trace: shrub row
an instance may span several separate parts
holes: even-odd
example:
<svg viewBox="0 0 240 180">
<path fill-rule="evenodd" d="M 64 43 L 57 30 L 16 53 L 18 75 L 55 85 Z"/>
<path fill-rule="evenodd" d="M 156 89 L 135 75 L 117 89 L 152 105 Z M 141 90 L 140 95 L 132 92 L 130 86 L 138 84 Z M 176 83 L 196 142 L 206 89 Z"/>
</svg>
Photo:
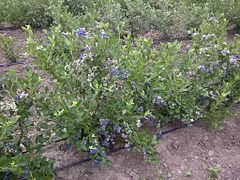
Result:
<svg viewBox="0 0 240 180">
<path fill-rule="evenodd" d="M 16 0 L 4 0 L 0 2 L 0 22 L 8 22 L 17 27 L 20 27 L 27 24 L 36 27 L 48 27 L 54 21 L 55 7 L 60 5 L 76 16 L 80 16 L 88 14 L 92 14 L 96 20 L 99 20 L 111 23 L 111 28 L 116 29 L 120 23 L 124 25 L 126 31 L 136 32 L 134 33 L 145 32 L 151 30 L 155 30 L 159 31 L 165 35 L 172 33 L 186 32 L 191 28 L 198 28 L 202 21 L 213 14 L 220 14 L 224 13 L 230 24 L 233 24 L 238 27 L 240 26 L 240 2 L 235 0 L 221 0 L 217 3 L 213 0 L 196 1 L 190 0 L 181 0 L 177 1 L 169 0 L 136 0 L 132 1 L 128 0 L 113 0 L 109 1 L 103 0 L 99 1 L 95 0 L 91 1 L 85 0 L 46 0 L 42 1 L 38 0 L 24 0 L 20 2 Z"/>
<path fill-rule="evenodd" d="M 48 73 L 52 83 L 44 86 L 42 77 L 30 69 L 26 70 L 25 75 L 20 77 L 14 71 L 10 71 L 1 79 L 0 134 L 0 176 L 7 178 L 25 177 L 29 178 L 50 179 L 53 175 L 52 171 L 53 163 L 42 155 L 49 145 L 60 139 L 65 139 L 68 149 L 75 148 L 82 152 L 88 150 L 94 166 L 108 162 L 106 152 L 116 145 L 124 145 L 127 150 L 134 145 L 134 150 L 140 152 L 147 161 L 155 161 L 154 147 L 161 136 L 161 126 L 168 122 L 179 122 L 191 124 L 192 121 L 204 120 L 218 126 L 231 107 L 240 101 L 240 63 L 240 40 L 238 36 L 230 43 L 226 43 L 226 27 L 228 23 L 223 16 L 211 18 L 203 21 L 198 31 L 192 33 L 191 47 L 186 53 L 181 52 L 181 43 L 162 43 L 158 49 L 154 49 L 151 40 L 140 38 L 133 38 L 130 34 L 121 40 L 121 33 L 117 34 L 110 29 L 108 24 L 95 21 L 95 27 L 89 25 L 90 20 L 84 24 L 67 13 L 61 13 L 58 19 L 60 23 L 52 27 L 49 31 L 45 31 L 47 38 L 37 41 L 33 38 L 33 34 L 29 25 L 24 29 L 28 34 L 27 46 L 30 55 L 34 57 L 36 66 Z M 147 126 L 153 126 L 150 130 Z"/>
</svg>

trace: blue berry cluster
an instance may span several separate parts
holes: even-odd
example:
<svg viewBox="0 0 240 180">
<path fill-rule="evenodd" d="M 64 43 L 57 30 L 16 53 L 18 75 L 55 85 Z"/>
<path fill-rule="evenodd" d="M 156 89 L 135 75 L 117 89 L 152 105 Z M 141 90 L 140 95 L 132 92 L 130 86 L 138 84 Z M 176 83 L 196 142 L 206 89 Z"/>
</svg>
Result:
<svg viewBox="0 0 240 180">
<path fill-rule="evenodd" d="M 223 49 L 221 52 L 222 55 L 225 56 L 231 53 L 230 52 L 230 51 L 226 49 Z"/>
<path fill-rule="evenodd" d="M 198 69 L 203 73 L 206 73 L 207 71 L 206 67 L 203 65 L 199 65 Z"/>
<path fill-rule="evenodd" d="M 101 130 L 105 130 L 107 126 L 110 122 L 108 119 L 101 118 L 99 121 L 100 122 L 100 126 Z"/>
<path fill-rule="evenodd" d="M 104 33 L 100 33 L 98 36 L 101 38 L 106 38 L 107 37 L 106 33 L 102 32 Z"/>
<path fill-rule="evenodd" d="M 236 66 L 238 64 L 238 60 L 240 57 L 240 55 L 234 55 L 229 57 L 231 58 L 229 60 L 230 64 L 233 64 L 231 65 Z"/>
<path fill-rule="evenodd" d="M 115 124 L 113 129 L 116 133 L 120 133 L 121 131 L 121 126 L 119 124 Z"/>
<path fill-rule="evenodd" d="M 12 175 L 13 175 L 12 171 L 8 170 L 4 172 L 4 175 L 3 180 L 11 180 L 12 179 Z"/>
<path fill-rule="evenodd" d="M 119 69 L 118 68 L 113 66 L 111 69 L 114 76 L 118 76 L 119 74 Z"/>
<path fill-rule="evenodd" d="M 121 80 L 125 80 L 128 76 L 128 71 L 125 71 L 121 76 Z"/>
<path fill-rule="evenodd" d="M 15 96 L 16 100 L 18 100 L 19 101 L 27 97 L 28 95 L 28 93 L 22 92 L 21 93 L 17 93 L 16 98 Z"/>
<path fill-rule="evenodd" d="M 158 94 L 155 98 L 154 104 L 158 107 L 159 107 L 165 103 L 164 99 L 160 96 Z"/>
<path fill-rule="evenodd" d="M 85 28 L 78 28 L 76 31 L 76 35 L 80 37 L 84 37 L 88 35 L 88 34 Z"/>
</svg>

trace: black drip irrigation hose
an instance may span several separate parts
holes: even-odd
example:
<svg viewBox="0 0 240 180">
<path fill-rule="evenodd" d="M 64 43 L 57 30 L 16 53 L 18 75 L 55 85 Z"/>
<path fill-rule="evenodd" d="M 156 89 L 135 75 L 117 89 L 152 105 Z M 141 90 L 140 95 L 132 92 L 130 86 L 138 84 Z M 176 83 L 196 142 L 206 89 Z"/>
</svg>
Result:
<svg viewBox="0 0 240 180">
<path fill-rule="evenodd" d="M 153 39 L 153 44 L 156 45 L 160 44 L 162 42 L 169 42 L 180 41 L 180 42 L 184 41 L 188 41 L 192 40 L 192 36 L 191 35 L 187 35 L 185 36 L 178 36 L 180 37 L 173 36 L 165 37 L 158 39 Z M 240 33 L 239 29 L 235 28 L 233 29 L 228 29 L 227 32 L 229 36 L 231 33 L 235 33 L 236 34 Z"/>
<path fill-rule="evenodd" d="M 60 171 L 63 171 L 72 167 L 77 166 L 78 166 L 84 163 L 89 162 L 93 159 L 91 158 L 87 158 L 79 161 L 76 161 L 72 163 L 61 167 L 55 168 L 54 173 L 56 173 Z M 189 124 L 183 124 L 172 129 L 168 130 L 165 131 L 161 133 L 161 136 L 165 135 L 178 130 L 181 129 L 188 127 L 189 127 L 197 122 L 198 121 L 195 121 Z M 117 152 L 121 150 L 126 149 L 125 147 L 120 147 L 112 149 L 107 153 L 107 155 L 111 155 L 113 153 Z M 132 145 L 131 147 L 133 147 Z"/>
<path fill-rule="evenodd" d="M 6 27 L 2 26 L 1 28 L 0 26 L 0 31 L 6 31 L 19 30 L 20 29 L 21 31 L 21 27 L 8 26 Z"/>
<path fill-rule="evenodd" d="M 91 158 L 87 158 L 85 159 L 71 163 L 72 164 L 67 165 L 57 168 L 55 168 L 54 172 L 57 173 L 55 172 L 63 171 L 72 167 L 77 166 L 84 163 L 89 162 L 93 159 Z M 115 148 L 111 150 L 106 154 L 109 155 L 110 155 L 115 152 L 119 152 L 118 151 L 126 149 L 125 147 L 117 147 L 119 148 Z M 133 147 L 132 145 L 131 147 Z"/>
<path fill-rule="evenodd" d="M 198 121 L 193 121 L 195 122 L 184 124 L 183 124 L 172 129 L 168 130 L 165 131 L 160 134 L 163 135 L 179 130 L 180 129 L 182 129 L 188 127 L 190 127 Z"/>
<path fill-rule="evenodd" d="M 20 61 L 18 62 L 11 63 L 5 64 L 0 64 L 0 68 L 3 67 L 8 67 L 21 64 L 26 64 L 30 62 L 31 61 Z"/>
<path fill-rule="evenodd" d="M 57 168 L 55 168 L 54 173 L 61 171 L 63 171 L 72 167 L 77 166 L 84 163 L 88 162 L 92 160 L 91 158 L 87 158 L 85 159 L 71 163 L 72 164 L 67 165 Z"/>
</svg>

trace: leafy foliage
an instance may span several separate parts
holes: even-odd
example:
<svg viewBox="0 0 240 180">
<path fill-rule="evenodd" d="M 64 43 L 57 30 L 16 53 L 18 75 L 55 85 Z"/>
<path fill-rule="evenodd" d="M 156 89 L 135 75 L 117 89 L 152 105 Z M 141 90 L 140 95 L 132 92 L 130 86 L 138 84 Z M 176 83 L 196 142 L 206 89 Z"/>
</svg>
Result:
<svg viewBox="0 0 240 180">
<path fill-rule="evenodd" d="M 0 33 L 0 49 L 6 58 L 11 62 L 17 62 L 19 58 L 19 51 L 14 45 L 14 38 L 11 36 L 1 35 Z"/>
<path fill-rule="evenodd" d="M 50 10 L 49 8 L 50 2 L 49 0 L 45 0 L 41 1 L 37 0 L 25 0 L 21 1 L 13 0 L 4 0 L 2 1 L 1 2 L 1 6 L 0 13 L 1 11 L 4 15 L 4 22 L 6 22 L 10 23 L 14 26 L 16 27 L 20 27 L 27 24 L 31 25 L 34 27 L 44 27 L 48 26 L 51 21 L 51 17 L 49 16 Z"/>
<path fill-rule="evenodd" d="M 53 176 L 53 163 L 41 155 L 42 151 L 43 153 L 44 146 L 46 142 L 39 142 L 38 140 L 40 135 L 39 132 L 36 132 L 36 128 L 37 124 L 29 117 L 33 115 L 34 109 L 34 103 L 38 101 L 36 94 L 37 93 L 40 80 L 36 74 L 34 74 L 30 69 L 25 72 L 25 78 L 21 79 L 18 77 L 14 71 L 9 71 L 8 75 L 4 78 L 4 88 L 1 92 L 1 106 L 0 110 L 1 114 L 0 119 L 0 139 L 1 137 L 0 146 L 0 152 L 1 156 L 0 161 L 0 177 L 15 179 L 21 177 L 27 178 L 31 179 L 35 177 L 44 178 L 49 178 Z M 33 138 L 34 131 L 36 133 Z"/>
<path fill-rule="evenodd" d="M 85 12 L 81 20 L 75 17 L 60 5 L 52 8 L 53 20 L 53 25 L 49 30 L 45 30 L 45 38 L 38 41 L 35 40 L 30 25 L 24 28 L 28 36 L 27 43 L 28 50 L 38 68 L 45 71 L 51 80 L 51 85 L 43 86 L 41 76 L 27 68 L 24 76 L 20 77 L 12 70 L 0 80 L 1 97 L 0 136 L 0 150 L 1 154 L 0 165 L 0 176 L 48 179 L 52 177 L 53 163 L 42 155 L 48 145 L 60 139 L 65 139 L 69 146 L 73 146 L 80 151 L 88 151 L 93 160 L 94 166 L 108 162 L 106 152 L 116 145 L 124 145 L 127 150 L 133 146 L 136 151 L 141 152 L 147 161 L 155 161 L 156 154 L 154 148 L 161 136 L 160 126 L 168 122 L 178 122 L 190 124 L 197 120 L 204 120 L 218 126 L 223 118 L 232 106 L 240 101 L 239 89 L 240 85 L 240 54 L 240 40 L 237 36 L 232 43 L 226 43 L 226 29 L 228 23 L 224 15 L 209 17 L 201 22 L 200 28 L 192 28 L 192 40 L 190 48 L 185 52 L 181 52 L 181 44 L 177 42 L 169 43 L 162 43 L 158 49 L 153 48 L 153 42 L 149 39 L 133 37 L 130 33 L 123 38 L 127 26 L 137 27 L 137 23 L 141 23 L 144 17 L 139 10 L 142 5 L 150 13 L 149 17 L 158 17 L 151 9 L 161 8 L 156 4 L 137 1 L 138 8 L 132 10 L 133 5 L 130 1 L 121 1 L 118 5 L 105 2 L 99 5 L 101 11 L 94 11 L 94 15 Z M 116 25 L 110 19 L 122 13 L 129 13 L 128 16 L 137 17 L 133 21 L 129 21 L 125 24 L 125 17 L 116 17 Z M 109 16 L 101 16 L 105 7 L 116 8 Z M 123 7 L 132 9 L 126 12 L 122 11 Z M 152 133 L 146 126 L 154 126 Z"/>
<path fill-rule="evenodd" d="M 169 0 L 147 0 L 113 0 L 109 1 L 103 0 L 90 0 L 92 1 L 84 0 L 46 0 L 42 1 L 38 0 L 24 0 L 20 2 L 16 0 L 1 0 L 0 13 L 1 16 L 0 23 L 7 22 L 17 27 L 30 24 L 33 27 L 49 27 L 54 20 L 56 14 L 54 13 L 57 6 L 61 6 L 61 8 L 65 9 L 74 16 L 80 19 L 87 15 L 96 21 L 101 21 L 106 23 L 110 23 L 110 28 L 113 30 L 118 32 L 123 29 L 127 32 L 131 32 L 137 34 L 147 32 L 150 30 L 158 31 L 167 37 L 169 34 L 178 33 L 186 33 L 189 28 L 198 28 L 204 19 L 213 14 L 220 14 L 224 13 L 229 23 L 239 27 L 240 17 L 240 5 L 239 1 L 233 0 L 221 0 L 217 3 L 213 0 L 204 0 L 200 1 L 186 0 L 177 1 Z M 116 28 L 121 24 L 121 29 Z"/>
</svg>

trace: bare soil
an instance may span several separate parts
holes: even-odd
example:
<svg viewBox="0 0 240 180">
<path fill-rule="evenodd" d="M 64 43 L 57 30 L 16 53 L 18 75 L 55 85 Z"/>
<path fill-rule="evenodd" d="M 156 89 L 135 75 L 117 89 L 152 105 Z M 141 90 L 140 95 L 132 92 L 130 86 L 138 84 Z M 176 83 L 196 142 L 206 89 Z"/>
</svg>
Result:
<svg viewBox="0 0 240 180">
<path fill-rule="evenodd" d="M 149 180 L 161 179 L 168 180 L 186 180 L 190 179 L 197 180 L 206 180 L 210 178 L 209 167 L 215 167 L 215 169 L 219 169 L 219 179 L 224 180 L 240 180 L 240 106 L 234 110 L 237 115 L 225 121 L 223 129 L 214 129 L 205 123 L 203 122 L 198 122 L 191 127 L 182 129 L 166 135 L 162 139 L 156 149 L 159 154 L 160 163 L 156 164 L 146 163 L 140 154 L 125 150 L 117 152 L 109 156 L 109 158 L 113 163 L 109 166 L 97 168 L 92 168 L 90 161 L 81 165 L 66 169 L 66 170 L 57 172 L 55 178 L 57 180 L 78 180 L 82 179 L 91 180 Z M 67 150 L 63 141 L 48 148 L 45 154 L 49 159 L 55 160 L 55 167 L 60 167 L 85 158 L 88 157 L 86 153 L 77 152 L 75 149 Z M 21 47 L 24 47 L 25 43 L 25 36 L 21 30 L 15 30 L 11 31 L 1 31 L 0 33 L 3 33 L 14 36 Z M 11 68 L 15 68 L 20 75 L 28 65 L 38 72 L 37 68 L 29 62 L 29 64 L 0 68 L 0 74 L 5 72 Z M 3 57 L 0 51 L 0 63 L 6 63 L 7 61 Z M 36 31 L 36 36 L 41 38 L 42 34 L 41 31 Z M 48 77 L 43 73 L 41 74 L 46 77 L 45 84 L 49 83 Z M 187 45 L 189 43 L 185 42 L 183 43 Z M 230 35 L 230 39 L 234 36 Z"/>
</svg>

